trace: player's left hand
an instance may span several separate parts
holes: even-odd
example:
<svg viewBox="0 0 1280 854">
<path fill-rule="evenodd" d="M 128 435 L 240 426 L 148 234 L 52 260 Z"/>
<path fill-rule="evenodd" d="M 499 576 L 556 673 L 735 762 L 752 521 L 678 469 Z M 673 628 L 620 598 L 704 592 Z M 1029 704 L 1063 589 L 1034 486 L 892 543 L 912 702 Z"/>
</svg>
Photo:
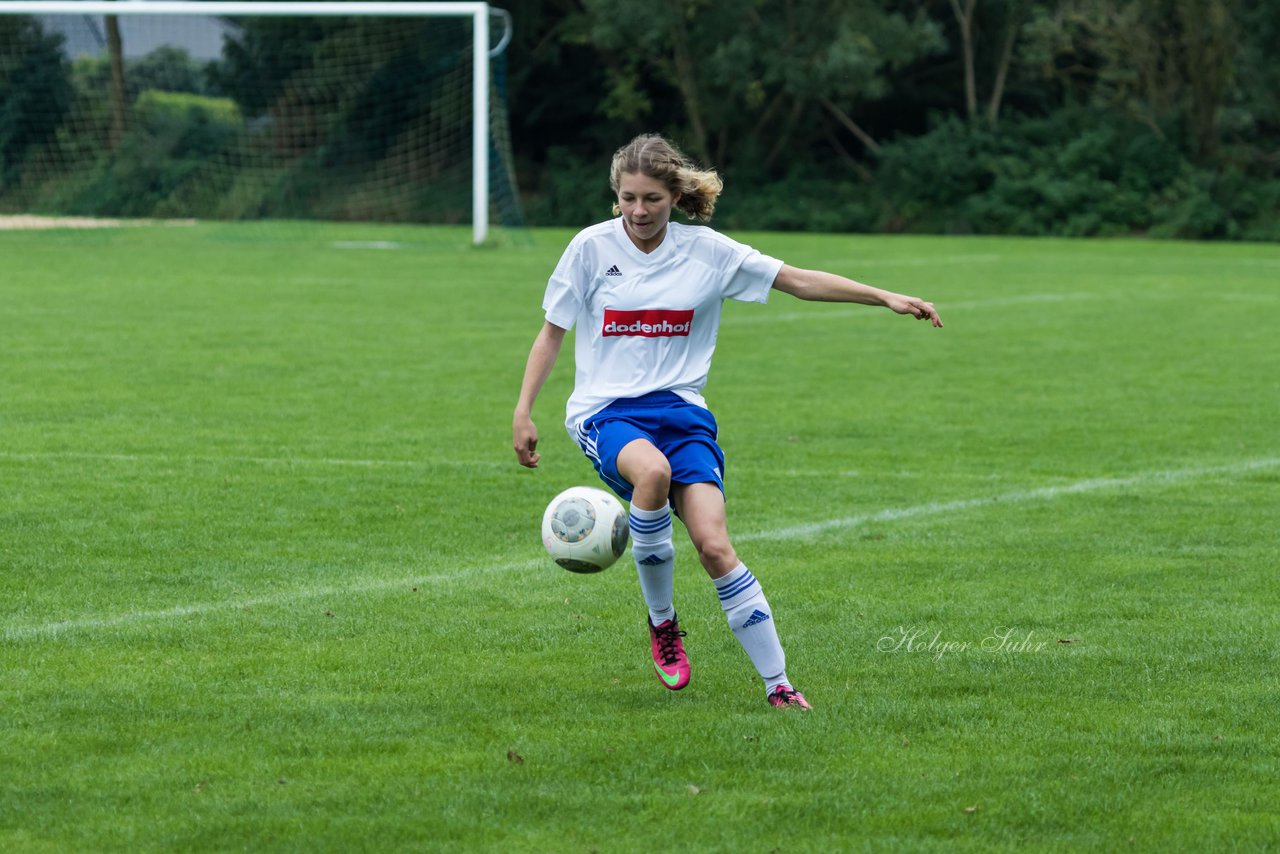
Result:
<svg viewBox="0 0 1280 854">
<path fill-rule="evenodd" d="M 941 328 L 943 324 L 933 304 L 929 302 L 916 297 L 905 296 L 891 302 L 889 307 L 896 312 L 902 314 L 908 314 L 920 320 L 929 320 L 934 328 Z"/>
<path fill-rule="evenodd" d="M 541 455 L 535 451 L 539 440 L 537 429 L 532 420 L 526 417 L 517 416 L 513 420 L 513 447 L 519 464 L 529 468 L 536 468 Z"/>
</svg>

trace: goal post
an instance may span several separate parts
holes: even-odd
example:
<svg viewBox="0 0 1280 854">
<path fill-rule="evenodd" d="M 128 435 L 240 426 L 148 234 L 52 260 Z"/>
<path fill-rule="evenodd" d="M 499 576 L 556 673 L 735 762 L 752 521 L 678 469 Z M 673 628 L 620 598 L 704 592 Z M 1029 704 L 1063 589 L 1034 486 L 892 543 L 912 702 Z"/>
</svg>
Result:
<svg viewBox="0 0 1280 854">
<path fill-rule="evenodd" d="M 506 45 L 506 35 L 496 49 L 491 49 L 491 15 L 503 15 L 509 29 L 510 16 L 486 2 L 345 2 L 329 0 L 290 2 L 229 2 L 225 0 L 76 0 L 0 0 L 0 23 L 8 16 L 23 15 L 48 20 L 50 16 L 102 16 L 106 19 L 123 19 L 134 16 L 195 16 L 206 19 L 285 18 L 442 18 L 469 19 L 471 23 L 470 69 L 471 97 L 471 221 L 473 243 L 484 243 L 489 231 L 491 150 L 495 144 L 490 129 L 492 113 L 490 59 Z"/>
</svg>

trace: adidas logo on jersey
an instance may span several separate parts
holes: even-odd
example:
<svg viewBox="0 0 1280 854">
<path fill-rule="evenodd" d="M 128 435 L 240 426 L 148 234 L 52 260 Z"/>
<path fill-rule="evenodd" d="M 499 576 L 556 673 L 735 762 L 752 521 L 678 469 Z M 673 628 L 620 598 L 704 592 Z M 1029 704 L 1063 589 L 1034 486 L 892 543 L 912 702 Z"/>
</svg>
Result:
<svg viewBox="0 0 1280 854">
<path fill-rule="evenodd" d="M 762 623 L 771 619 L 770 615 L 758 609 L 756 609 L 742 627 L 745 628 Z"/>
<path fill-rule="evenodd" d="M 605 273 L 606 276 L 622 276 L 622 273 L 616 265 L 612 265 Z"/>
</svg>

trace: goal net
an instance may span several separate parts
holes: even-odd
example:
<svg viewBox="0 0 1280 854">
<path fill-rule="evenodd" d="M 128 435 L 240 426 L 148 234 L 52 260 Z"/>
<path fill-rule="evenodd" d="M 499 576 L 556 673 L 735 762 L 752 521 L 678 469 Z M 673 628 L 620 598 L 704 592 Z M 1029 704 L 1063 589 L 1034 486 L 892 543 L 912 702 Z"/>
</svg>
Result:
<svg viewBox="0 0 1280 854">
<path fill-rule="evenodd" d="M 493 11 L 484 3 L 0 2 L 0 212 L 107 217 L 227 219 L 300 219 L 472 224 L 476 242 L 484 240 L 489 222 L 522 225 L 509 138 L 501 50 L 505 25 L 488 26 Z"/>
</svg>

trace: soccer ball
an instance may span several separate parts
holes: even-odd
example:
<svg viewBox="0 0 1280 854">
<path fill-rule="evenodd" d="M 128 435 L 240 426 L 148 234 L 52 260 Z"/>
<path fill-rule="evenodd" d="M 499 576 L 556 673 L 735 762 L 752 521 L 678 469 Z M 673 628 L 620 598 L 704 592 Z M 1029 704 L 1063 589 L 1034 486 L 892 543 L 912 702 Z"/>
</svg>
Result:
<svg viewBox="0 0 1280 854">
<path fill-rule="evenodd" d="M 613 564 L 625 551 L 629 537 L 628 513 L 614 496 L 598 488 L 579 486 L 564 490 L 552 500 L 544 512 L 542 523 L 542 536 L 545 547 L 557 564 L 570 571 L 578 573 L 593 573 L 601 571 Z"/>
</svg>

